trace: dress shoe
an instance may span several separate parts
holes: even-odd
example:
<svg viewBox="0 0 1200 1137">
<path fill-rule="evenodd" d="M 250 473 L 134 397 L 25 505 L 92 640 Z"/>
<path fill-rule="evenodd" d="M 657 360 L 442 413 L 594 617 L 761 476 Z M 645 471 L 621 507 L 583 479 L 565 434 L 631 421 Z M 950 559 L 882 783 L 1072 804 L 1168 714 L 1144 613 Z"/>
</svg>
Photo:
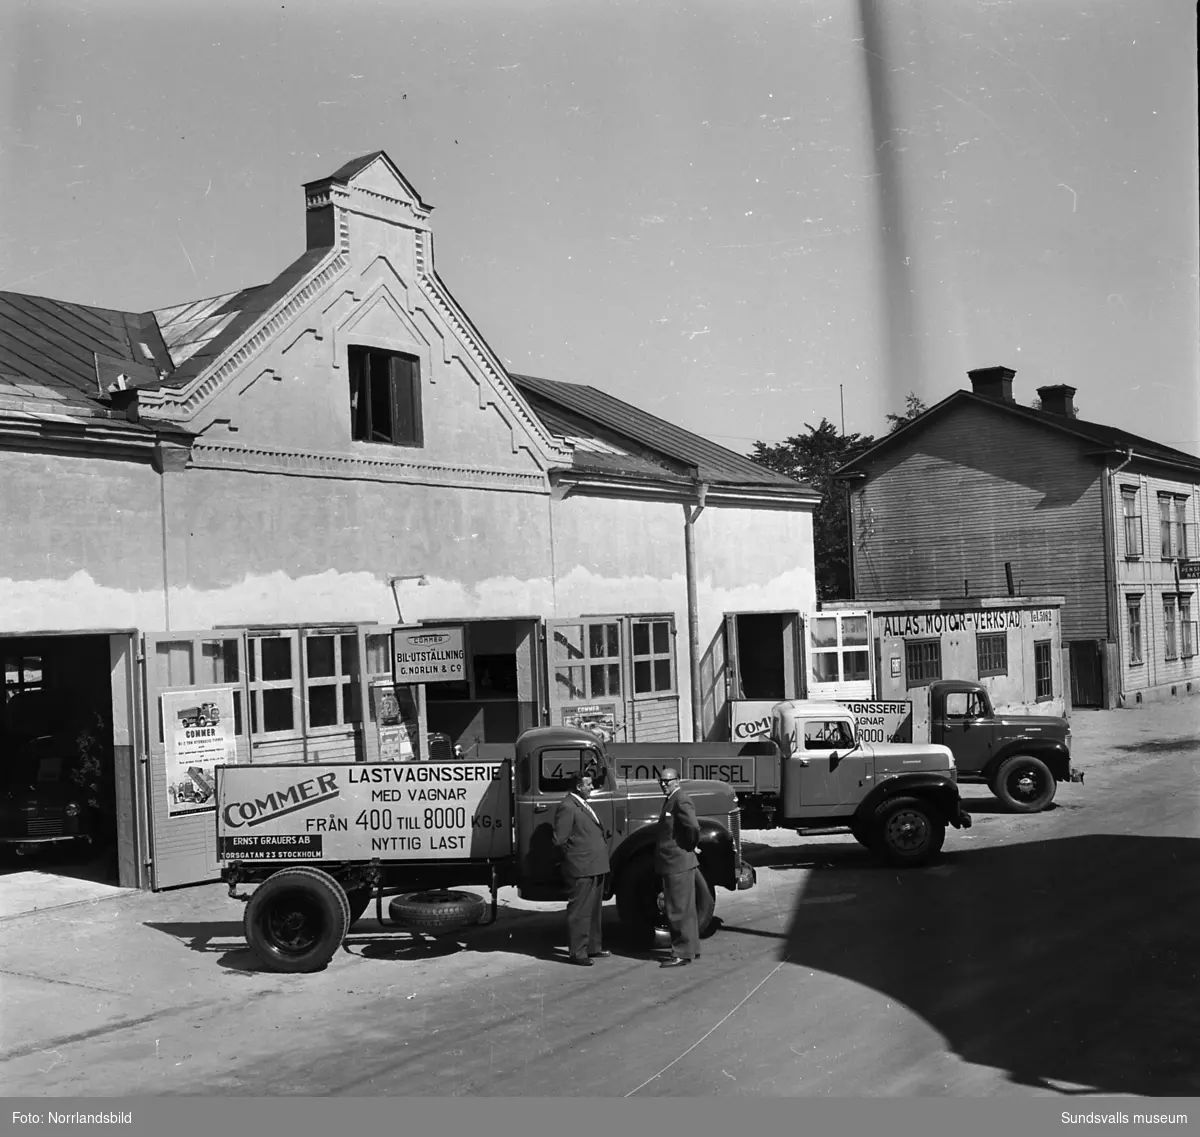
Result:
<svg viewBox="0 0 1200 1137">
<path fill-rule="evenodd" d="M 612 955 L 611 951 L 602 949 L 602 950 L 587 953 L 589 958 L 607 958 Z"/>
<path fill-rule="evenodd" d="M 679 957 L 674 956 L 660 963 L 660 968 L 672 968 L 686 965 L 690 963 L 690 960 Z"/>
<path fill-rule="evenodd" d="M 586 958 L 569 957 L 568 962 L 573 965 L 580 966 L 594 966 L 592 959 Z"/>
</svg>

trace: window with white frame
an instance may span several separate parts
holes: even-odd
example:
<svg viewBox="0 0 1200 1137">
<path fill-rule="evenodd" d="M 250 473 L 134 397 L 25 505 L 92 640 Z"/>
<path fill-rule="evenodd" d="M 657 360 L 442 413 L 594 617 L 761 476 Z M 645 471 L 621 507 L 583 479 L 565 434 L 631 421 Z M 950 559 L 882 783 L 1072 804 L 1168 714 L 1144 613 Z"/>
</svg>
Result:
<svg viewBox="0 0 1200 1137">
<path fill-rule="evenodd" d="M 675 693 L 677 689 L 675 670 L 674 633 L 674 617 L 636 618 L 631 622 L 633 687 L 633 696 L 669 694 Z"/>
<path fill-rule="evenodd" d="M 1197 633 L 1197 627 L 1192 618 L 1192 598 L 1190 594 L 1180 594 L 1178 598 L 1181 639 L 1180 649 L 1182 658 L 1194 658 Z"/>
<path fill-rule="evenodd" d="M 1141 520 L 1138 503 L 1138 491 L 1136 487 L 1122 486 L 1122 502 L 1124 537 L 1124 557 L 1131 559 L 1141 558 L 1143 552 Z"/>
<path fill-rule="evenodd" d="M 1126 600 L 1128 621 L 1128 662 L 1132 665 L 1143 664 L 1142 639 L 1142 598 L 1140 594 L 1127 596 Z"/>
<path fill-rule="evenodd" d="M 1165 658 L 1169 660 L 1178 658 L 1177 609 L 1177 604 L 1175 595 L 1169 594 L 1163 596 L 1163 611 Z"/>
<path fill-rule="evenodd" d="M 289 734 L 298 732 L 301 726 L 296 720 L 298 681 L 298 632 L 279 632 L 251 634 L 248 639 L 248 685 L 250 690 L 251 730 L 254 734 Z"/>
<path fill-rule="evenodd" d="M 1181 496 L 1176 496 L 1174 500 L 1174 554 L 1177 559 L 1186 560 L 1195 552 L 1195 543 L 1194 536 L 1190 531 L 1192 527 L 1187 520 L 1187 512 L 1188 498 Z"/>
<path fill-rule="evenodd" d="M 340 727 L 361 722 L 362 715 L 359 674 L 358 632 L 338 630 L 328 632 L 306 632 L 304 638 L 304 683 L 306 724 L 309 729 Z"/>
<path fill-rule="evenodd" d="M 818 684 L 860 682 L 870 679 L 870 645 L 869 620 L 867 615 L 837 613 L 811 616 L 809 623 L 809 651 L 812 682 Z"/>
<path fill-rule="evenodd" d="M 1185 561 L 1194 550 L 1195 540 L 1191 525 L 1187 520 L 1187 510 L 1188 500 L 1187 496 L 1159 493 L 1161 559 L 1166 560 L 1179 559 Z"/>
</svg>

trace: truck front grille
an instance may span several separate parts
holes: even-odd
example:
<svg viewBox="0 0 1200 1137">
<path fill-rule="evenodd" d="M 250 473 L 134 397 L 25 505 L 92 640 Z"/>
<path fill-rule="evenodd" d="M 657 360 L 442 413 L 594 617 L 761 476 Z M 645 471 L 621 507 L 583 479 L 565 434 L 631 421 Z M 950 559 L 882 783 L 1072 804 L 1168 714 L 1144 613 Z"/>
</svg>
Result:
<svg viewBox="0 0 1200 1137">
<path fill-rule="evenodd" d="M 46 818 L 44 819 L 31 819 L 27 821 L 26 826 L 27 835 L 31 837 L 43 837 L 64 835 L 66 831 L 65 819 L 59 818 Z"/>
<path fill-rule="evenodd" d="M 732 837 L 736 861 L 740 864 L 741 856 L 741 818 L 740 809 L 731 812 L 728 816 L 728 825 Z"/>
</svg>

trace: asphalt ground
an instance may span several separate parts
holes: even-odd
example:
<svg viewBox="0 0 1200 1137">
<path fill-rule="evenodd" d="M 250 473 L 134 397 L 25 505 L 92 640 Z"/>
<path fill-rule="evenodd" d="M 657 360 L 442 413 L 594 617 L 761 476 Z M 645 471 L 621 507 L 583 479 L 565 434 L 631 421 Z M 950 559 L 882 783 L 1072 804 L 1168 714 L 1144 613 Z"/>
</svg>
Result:
<svg viewBox="0 0 1200 1137">
<path fill-rule="evenodd" d="M 1087 771 L 1085 784 L 1060 785 L 1054 808 L 1035 816 L 1007 815 L 984 787 L 963 787 L 975 826 L 950 833 L 942 859 L 928 869 L 900 872 L 881 867 L 847 835 L 800 838 L 782 831 L 746 832 L 747 854 L 760 868 L 757 888 L 717 897 L 721 925 L 692 966 L 662 973 L 655 954 L 622 942 L 611 903 L 605 911 L 611 957 L 588 970 L 566 966 L 561 907 L 523 903 L 506 888 L 497 924 L 449 937 L 418 939 L 362 921 L 325 972 L 291 977 L 262 971 L 241 937 L 241 906 L 218 884 L 167 892 L 54 893 L 63 903 L 0 916 L 0 1089 L 9 1096 L 164 1095 L 796 1096 L 1193 1095 L 1200 1093 L 1197 963 L 1200 958 L 1200 699 L 1117 712 L 1076 712 L 1073 721 L 1075 764 Z"/>
</svg>

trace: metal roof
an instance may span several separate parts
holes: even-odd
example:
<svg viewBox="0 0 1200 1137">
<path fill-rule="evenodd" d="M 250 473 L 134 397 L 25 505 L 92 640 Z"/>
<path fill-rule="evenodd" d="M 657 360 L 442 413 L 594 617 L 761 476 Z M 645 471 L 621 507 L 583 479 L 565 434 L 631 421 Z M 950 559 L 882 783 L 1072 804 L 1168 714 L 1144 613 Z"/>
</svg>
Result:
<svg viewBox="0 0 1200 1137">
<path fill-rule="evenodd" d="M 1001 411 L 1093 444 L 1105 451 L 1123 451 L 1132 449 L 1138 457 L 1179 467 L 1194 473 L 1200 471 L 1200 458 L 1117 428 L 981 395 L 965 390 L 958 390 L 839 469 L 836 474 L 840 476 L 862 471 L 884 453 L 909 442 L 934 421 L 953 411 L 958 406 L 972 403 Z"/>
<path fill-rule="evenodd" d="M 594 425 L 595 437 L 603 439 L 611 435 L 635 444 L 629 454 L 645 464 L 647 472 L 722 485 L 771 487 L 815 494 L 810 486 L 754 463 L 748 458 L 617 399 L 593 387 L 511 373 L 512 380 L 541 414 L 546 404 L 571 412 L 573 428 L 578 429 L 581 417 Z M 581 454 L 577 448 L 574 468 L 612 468 L 596 463 L 592 454 Z M 544 419 L 553 433 L 560 433 L 560 429 Z"/>
<path fill-rule="evenodd" d="M 97 364 L 105 378 L 124 371 L 137 386 L 157 382 L 159 373 L 173 366 L 152 313 L 135 314 L 16 293 L 0 292 L 0 407 L 52 420 L 59 417 L 106 418 L 108 413 L 95 401 L 100 392 Z"/>
</svg>

